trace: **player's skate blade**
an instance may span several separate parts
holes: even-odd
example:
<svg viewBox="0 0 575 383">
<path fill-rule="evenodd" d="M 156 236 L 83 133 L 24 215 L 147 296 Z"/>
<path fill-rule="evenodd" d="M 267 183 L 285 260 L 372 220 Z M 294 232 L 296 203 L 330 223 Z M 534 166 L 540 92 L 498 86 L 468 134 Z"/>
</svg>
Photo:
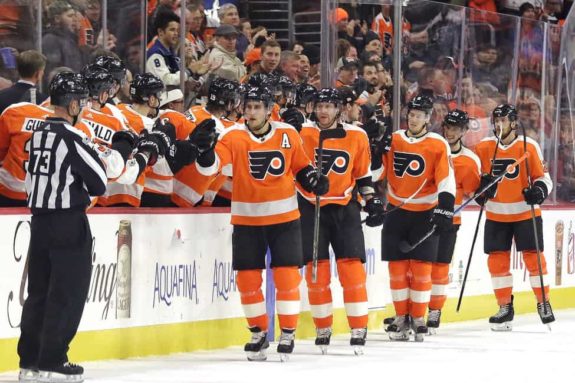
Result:
<svg viewBox="0 0 575 383">
<path fill-rule="evenodd" d="M 555 322 L 555 318 L 550 304 L 548 301 L 544 303 L 537 303 L 537 310 L 542 322 L 542 323 L 546 325 L 549 331 L 552 331 L 550 323 Z"/>
<path fill-rule="evenodd" d="M 501 323 L 491 323 L 490 326 L 492 331 L 499 332 L 503 332 L 512 331 L 512 322 L 505 322 Z"/>
<path fill-rule="evenodd" d="M 37 382 L 48 383 L 64 382 L 68 383 L 72 382 L 76 383 L 80 383 L 84 381 L 83 376 L 84 369 L 80 366 L 75 364 L 66 362 L 62 365 L 54 368 L 49 371 L 45 370 L 39 370 Z"/>
<path fill-rule="evenodd" d="M 19 372 L 18 381 L 21 382 L 36 382 L 39 374 L 37 369 L 31 369 L 21 368 Z"/>
<path fill-rule="evenodd" d="M 493 316 L 489 318 L 490 327 L 492 331 L 503 332 L 512 330 L 512 322 L 514 318 L 514 310 L 513 301 L 514 297 L 511 295 L 511 301 L 506 304 L 500 305 L 499 311 Z"/>
<path fill-rule="evenodd" d="M 280 362 L 287 362 L 289 359 L 289 355 L 293 352 L 295 335 L 294 330 L 290 329 L 288 330 L 282 329 L 279 341 L 277 348 L 277 351 L 280 356 Z"/>
<path fill-rule="evenodd" d="M 366 342 L 367 330 L 366 328 L 357 328 L 351 330 L 350 344 L 353 348 L 354 354 L 359 356 L 364 354 L 364 347 Z"/>
<path fill-rule="evenodd" d="M 388 326 L 387 331 L 390 340 L 395 341 L 405 341 L 409 340 L 410 332 L 409 321 L 409 317 L 406 315 L 402 315 L 400 316 L 396 316 L 393 323 Z"/>
<path fill-rule="evenodd" d="M 428 317 L 426 324 L 426 325 L 428 329 L 428 335 L 435 335 L 437 331 L 436 331 L 440 324 L 441 312 L 441 310 L 429 310 Z"/>
<path fill-rule="evenodd" d="M 329 328 L 317 328 L 316 330 L 316 334 L 315 345 L 319 347 L 322 354 L 322 355 L 326 355 L 328 350 L 328 347 L 330 343 L 330 339 L 332 334 L 332 329 L 328 327 Z"/>
<path fill-rule="evenodd" d="M 269 343 L 267 339 L 267 332 L 261 331 L 257 326 L 249 330 L 252 332 L 252 336 L 250 342 L 246 343 L 244 347 L 244 351 L 246 352 L 247 358 L 250 361 L 263 361 L 267 360 L 267 350 L 269 346 Z"/>
</svg>

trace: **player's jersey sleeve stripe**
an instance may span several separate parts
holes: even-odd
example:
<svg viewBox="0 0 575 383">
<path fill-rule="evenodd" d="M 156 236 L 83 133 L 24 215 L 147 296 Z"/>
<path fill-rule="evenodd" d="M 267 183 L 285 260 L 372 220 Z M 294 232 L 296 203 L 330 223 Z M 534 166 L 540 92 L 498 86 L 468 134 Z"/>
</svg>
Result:
<svg viewBox="0 0 575 383">
<path fill-rule="evenodd" d="M 231 215 L 249 217 L 262 217 L 288 213 L 299 208 L 295 192 L 294 195 L 282 200 L 263 202 L 253 202 L 255 203 L 233 201 L 231 208 Z"/>
</svg>

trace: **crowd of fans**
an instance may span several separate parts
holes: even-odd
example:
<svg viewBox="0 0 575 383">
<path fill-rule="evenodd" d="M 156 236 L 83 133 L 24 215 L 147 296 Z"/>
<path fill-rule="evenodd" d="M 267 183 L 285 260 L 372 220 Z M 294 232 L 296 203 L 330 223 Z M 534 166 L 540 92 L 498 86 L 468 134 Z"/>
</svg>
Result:
<svg viewBox="0 0 575 383">
<path fill-rule="evenodd" d="M 12 103 L 30 100 L 30 88 L 41 83 L 44 87 L 56 73 L 66 70 L 78 71 L 102 54 L 120 58 L 128 70 L 117 96 L 117 102 L 130 103 L 129 85 L 134 75 L 143 72 L 151 73 L 161 79 L 167 89 L 184 89 L 182 111 L 199 104 L 205 104 L 209 85 L 215 76 L 243 84 L 256 74 L 273 75 L 277 84 L 281 75 L 294 85 L 307 84 L 320 88 L 320 47 L 298 41 L 283 47 L 265 27 L 252 24 L 248 18 L 249 1 L 219 1 L 219 8 L 214 12 L 210 11 L 214 1 L 188 0 L 183 10 L 179 0 L 149 0 L 147 6 L 147 36 L 141 34 L 139 1 L 108 0 L 108 21 L 106 31 L 102 27 L 102 0 L 45 0 L 41 2 L 43 14 L 42 51 L 46 66 L 39 68 L 43 55 L 30 53 L 35 46 L 31 29 L 36 11 L 29 1 L 0 1 L 0 89 L 8 88 L 0 93 L 0 112 Z M 427 94 L 434 99 L 432 130 L 438 131 L 447 112 L 457 106 L 471 116 L 470 130 L 464 143 L 471 147 L 491 132 L 490 115 L 495 106 L 509 100 L 517 105 L 520 122 L 528 134 L 540 142 L 550 169 L 557 169 L 558 198 L 563 201 L 575 202 L 574 129 L 569 108 L 561 109 L 557 140 L 559 155 L 553 156 L 556 151 L 554 125 L 557 104 L 555 84 L 558 73 L 561 29 L 572 3 L 568 0 L 482 0 L 429 2 L 421 0 L 411 0 L 404 8 L 402 28 L 401 106 L 417 94 Z M 337 33 L 334 85 L 351 89 L 355 95 L 352 104 L 358 106 L 360 123 L 375 119 L 385 121 L 393 109 L 393 8 L 391 0 L 382 0 L 379 5 L 345 2 L 330 15 Z M 39 91 L 33 94 L 37 103 L 43 102 L 46 96 Z M 180 26 L 185 23 L 185 45 L 181 46 Z M 276 118 L 281 118 L 280 111 L 275 110 Z M 466 5 L 464 14 L 460 5 Z"/>
</svg>

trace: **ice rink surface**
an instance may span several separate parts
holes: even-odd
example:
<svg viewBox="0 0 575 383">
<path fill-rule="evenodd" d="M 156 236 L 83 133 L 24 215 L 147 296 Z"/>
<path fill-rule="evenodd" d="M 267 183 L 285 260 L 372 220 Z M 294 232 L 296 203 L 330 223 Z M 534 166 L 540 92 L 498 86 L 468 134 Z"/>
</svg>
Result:
<svg viewBox="0 0 575 383">
<path fill-rule="evenodd" d="M 296 340 L 295 352 L 287 363 L 280 363 L 279 357 L 275 351 L 276 343 L 271 344 L 266 362 L 247 362 L 242 348 L 236 347 L 220 350 L 126 360 L 82 363 L 86 370 L 86 382 L 118 383 L 133 382 L 165 383 L 258 382 L 327 382 L 349 382 L 370 381 L 394 383 L 399 382 L 449 382 L 466 383 L 477 382 L 562 383 L 575 381 L 575 310 L 555 311 L 556 320 L 550 333 L 536 314 L 515 316 L 513 332 L 492 332 L 486 320 L 444 324 L 436 335 L 426 337 L 424 343 L 406 342 L 390 342 L 384 331 L 373 331 L 369 333 L 364 356 L 354 356 L 347 334 L 333 338 L 327 355 L 321 355 L 313 340 Z M 15 372 L 0 374 L 0 382 L 17 382 Z M 246 342 L 250 336 L 246 329 Z"/>
</svg>

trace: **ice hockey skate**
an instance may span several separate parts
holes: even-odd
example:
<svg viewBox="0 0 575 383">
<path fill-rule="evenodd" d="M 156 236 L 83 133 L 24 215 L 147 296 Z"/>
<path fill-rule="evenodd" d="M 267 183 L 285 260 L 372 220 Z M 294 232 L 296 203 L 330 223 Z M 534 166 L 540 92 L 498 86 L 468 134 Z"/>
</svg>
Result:
<svg viewBox="0 0 575 383">
<path fill-rule="evenodd" d="M 385 331 L 388 332 L 388 326 L 392 324 L 396 317 L 394 316 L 392 317 L 388 317 L 383 320 L 383 326 Z"/>
<path fill-rule="evenodd" d="M 252 335 L 250 342 L 246 343 L 243 350 L 247 353 L 247 359 L 250 361 L 263 361 L 267 360 L 267 355 L 266 353 L 269 346 L 269 343 L 267 339 L 267 332 L 261 331 L 259 327 L 250 328 Z"/>
<path fill-rule="evenodd" d="M 363 349 L 365 345 L 366 341 L 367 332 L 367 328 L 356 328 L 351 330 L 350 345 L 353 347 L 355 355 L 363 355 L 364 351 Z"/>
<path fill-rule="evenodd" d="M 291 329 L 290 330 L 282 329 L 277 348 L 277 351 L 280 355 L 280 361 L 285 362 L 289 360 L 289 356 L 293 351 L 294 348 L 295 330 Z"/>
<path fill-rule="evenodd" d="M 551 328 L 550 323 L 554 322 L 555 318 L 549 301 L 542 303 L 541 302 L 537 303 L 537 310 L 543 324 L 547 325 L 548 328 L 551 332 Z"/>
<path fill-rule="evenodd" d="M 332 335 L 332 331 L 331 327 L 326 327 L 328 328 L 317 328 L 316 330 L 316 334 L 315 345 L 319 347 L 323 355 L 327 354 L 327 350 L 330 343 L 331 335 Z"/>
<path fill-rule="evenodd" d="M 427 334 L 428 330 L 427 325 L 426 327 L 424 317 L 419 317 L 417 318 L 412 318 L 411 321 L 411 327 L 413 331 L 414 336 L 414 340 L 417 342 L 421 342 L 424 340 L 424 336 Z"/>
<path fill-rule="evenodd" d="M 84 370 L 81 366 L 71 363 L 67 362 L 62 365 L 48 370 L 40 370 L 38 374 L 37 382 L 47 383 L 60 382 L 70 382 L 79 383 L 84 381 L 83 376 Z"/>
<path fill-rule="evenodd" d="M 513 296 L 511 298 L 511 302 L 507 304 L 501 305 L 499 311 L 493 316 L 489 318 L 489 322 L 493 331 L 512 331 L 512 322 L 514 317 Z"/>
<path fill-rule="evenodd" d="M 440 324 L 441 312 L 441 310 L 429 310 L 426 325 L 428 329 L 428 335 L 435 335 L 436 331 Z"/>
<path fill-rule="evenodd" d="M 410 330 L 410 319 L 408 315 L 404 315 L 400 316 L 396 316 L 393 323 L 388 326 L 387 330 L 390 340 L 395 341 L 405 341 L 409 340 Z"/>
<path fill-rule="evenodd" d="M 19 372 L 18 381 L 21 382 L 36 382 L 38 378 L 39 373 L 38 369 L 30 368 L 20 368 Z"/>
</svg>

